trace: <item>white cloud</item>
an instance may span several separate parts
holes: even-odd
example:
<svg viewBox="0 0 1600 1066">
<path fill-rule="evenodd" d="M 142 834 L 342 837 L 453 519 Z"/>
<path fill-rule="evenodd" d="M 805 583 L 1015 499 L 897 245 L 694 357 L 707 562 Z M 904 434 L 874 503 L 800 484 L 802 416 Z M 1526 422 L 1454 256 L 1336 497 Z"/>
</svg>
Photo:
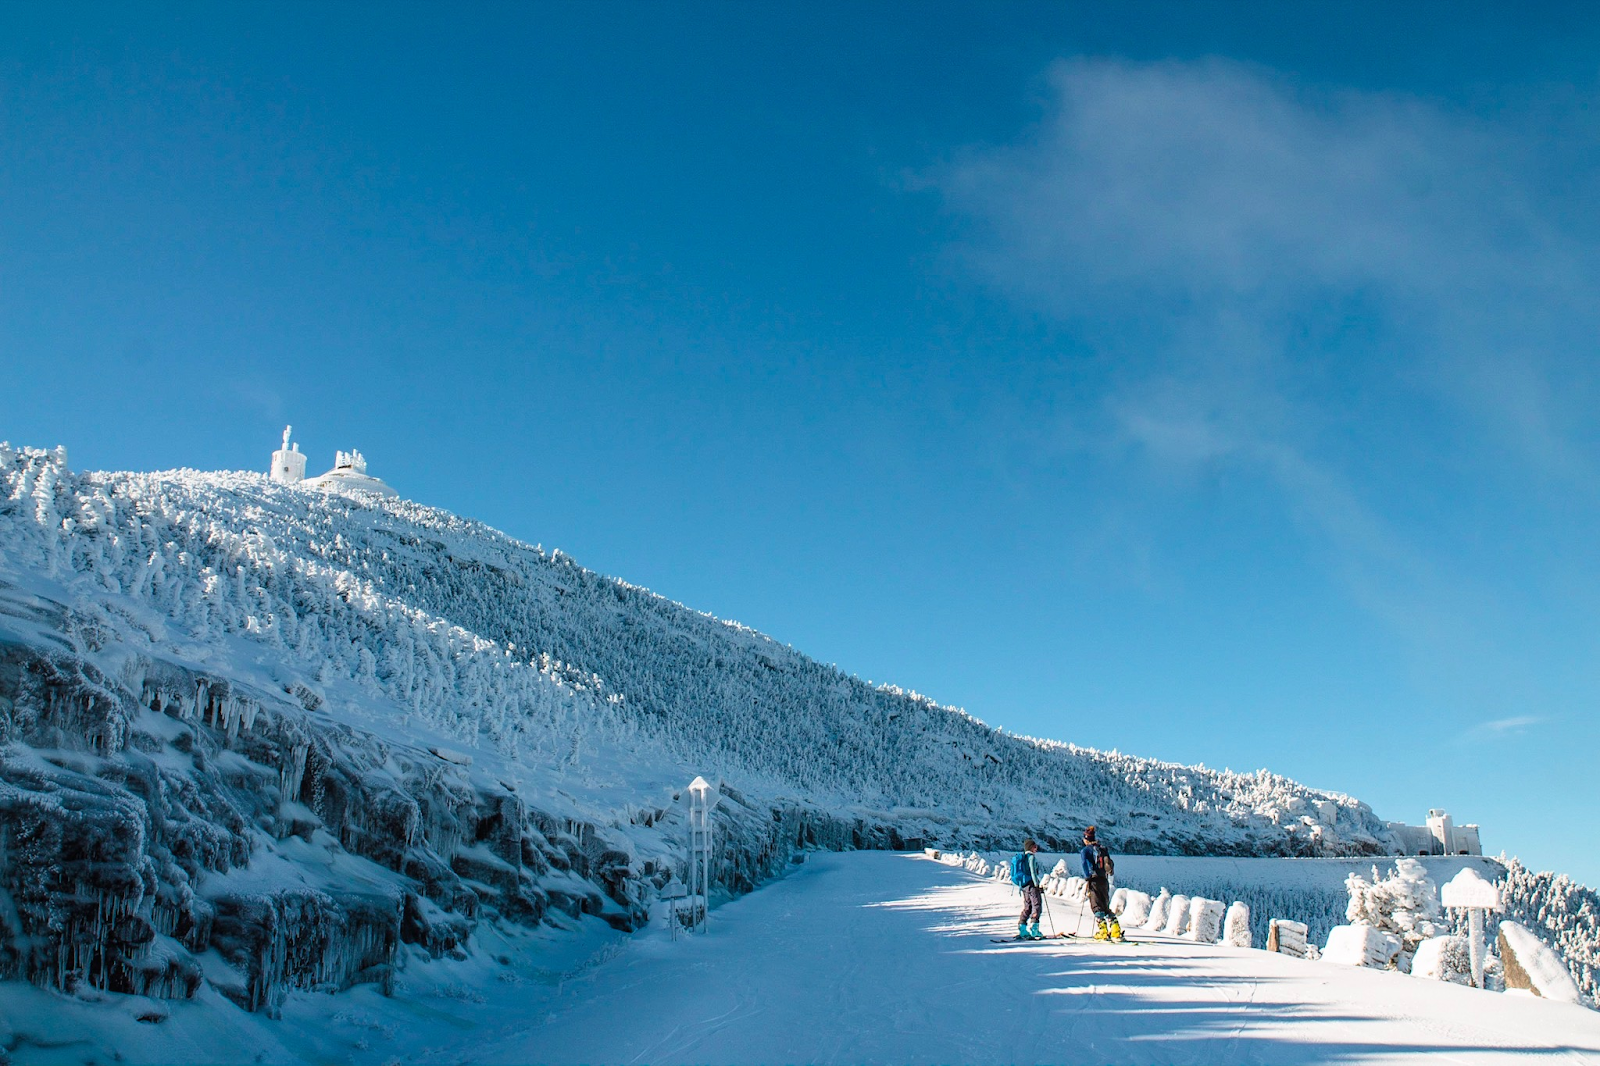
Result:
<svg viewBox="0 0 1600 1066">
<path fill-rule="evenodd" d="M 1359 316 L 1382 323 L 1405 356 L 1371 354 L 1361 372 L 1420 386 L 1442 402 L 1467 405 L 1527 461 L 1545 472 L 1600 483 L 1572 436 L 1589 409 L 1553 385 L 1596 323 L 1595 300 L 1585 283 L 1595 257 L 1536 211 L 1526 190 L 1531 149 L 1511 132 L 1418 100 L 1382 94 L 1307 94 L 1261 70 L 1223 62 L 1138 64 L 1075 60 L 1052 69 L 1052 109 L 1032 134 L 1016 145 L 967 150 L 930 178 L 952 209 L 975 225 L 963 254 L 1000 287 L 1064 319 L 1100 322 L 1118 314 L 1125 390 L 1111 398 L 1126 433 L 1160 457 L 1210 459 L 1262 433 L 1280 440 L 1310 412 L 1293 409 L 1297 369 L 1349 373 L 1352 367 L 1308 368 L 1288 355 L 1309 329 L 1338 327 L 1345 301 L 1360 302 Z M 1592 373 L 1565 382 L 1590 399 L 1600 392 Z"/>
<path fill-rule="evenodd" d="M 1542 717 L 1534 716 L 1514 716 L 1481 723 L 1473 727 L 1469 732 L 1470 737 L 1478 739 L 1521 734 L 1530 727 L 1541 724 L 1546 720 Z"/>
<path fill-rule="evenodd" d="M 1060 63 L 1051 71 L 1049 113 L 1017 144 L 967 149 L 927 178 L 969 228 L 959 252 L 973 268 L 1011 296 L 1080 329 L 1101 352 L 1102 447 L 1178 471 L 1230 466 L 1264 478 L 1329 546 L 1355 595 L 1406 640 L 1478 665 L 1494 656 L 1484 594 L 1470 574 L 1450 573 L 1429 533 L 1394 517 L 1397 483 L 1426 488 L 1439 471 L 1472 467 L 1520 489 L 1519 478 L 1587 495 L 1600 488 L 1590 424 L 1600 388 L 1591 349 L 1600 317 L 1587 281 L 1596 263 L 1585 243 L 1547 221 L 1534 179 L 1536 148 L 1512 131 L 1423 100 L 1375 93 L 1308 93 L 1268 72 L 1224 61 L 1143 64 L 1086 60 Z"/>
</svg>

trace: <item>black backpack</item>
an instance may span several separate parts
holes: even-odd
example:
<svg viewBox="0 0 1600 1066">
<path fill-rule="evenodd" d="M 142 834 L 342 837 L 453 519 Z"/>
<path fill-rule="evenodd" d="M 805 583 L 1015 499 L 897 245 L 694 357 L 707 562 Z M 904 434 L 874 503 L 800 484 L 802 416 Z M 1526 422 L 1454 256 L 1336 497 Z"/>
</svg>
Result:
<svg viewBox="0 0 1600 1066">
<path fill-rule="evenodd" d="M 1109 879 L 1114 876 L 1114 862 L 1107 847 L 1097 841 L 1093 846 L 1095 850 L 1095 866 L 1098 873 Z"/>
</svg>

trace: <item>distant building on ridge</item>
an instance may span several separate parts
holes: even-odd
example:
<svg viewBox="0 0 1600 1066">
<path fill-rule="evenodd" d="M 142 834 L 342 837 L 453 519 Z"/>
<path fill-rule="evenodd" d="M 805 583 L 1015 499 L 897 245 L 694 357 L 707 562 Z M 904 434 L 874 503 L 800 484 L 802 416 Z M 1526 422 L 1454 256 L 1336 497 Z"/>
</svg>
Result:
<svg viewBox="0 0 1600 1066">
<path fill-rule="evenodd" d="M 1425 826 L 1413 826 L 1399 822 L 1388 822 L 1386 825 L 1400 853 L 1422 855 L 1482 855 L 1478 824 L 1455 825 L 1450 814 L 1442 809 L 1430 809 Z"/>
<path fill-rule="evenodd" d="M 334 467 L 326 473 L 309 479 L 305 479 L 306 456 L 298 450 L 298 444 L 290 444 L 291 425 L 285 427 L 281 448 L 273 453 L 269 476 L 274 482 L 325 491 L 362 494 L 384 497 L 397 497 L 398 493 L 382 480 L 367 473 L 366 461 L 359 451 L 337 451 Z"/>
</svg>

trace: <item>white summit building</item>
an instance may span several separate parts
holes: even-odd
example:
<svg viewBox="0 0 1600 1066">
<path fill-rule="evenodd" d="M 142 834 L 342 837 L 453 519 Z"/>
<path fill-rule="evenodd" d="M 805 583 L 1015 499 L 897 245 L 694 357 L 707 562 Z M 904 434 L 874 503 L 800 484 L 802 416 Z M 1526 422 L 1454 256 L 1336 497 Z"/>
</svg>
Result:
<svg viewBox="0 0 1600 1066">
<path fill-rule="evenodd" d="M 334 492 L 364 494 L 385 497 L 397 497 L 398 493 L 383 481 L 367 473 L 366 461 L 359 451 L 337 451 L 334 467 L 326 473 L 309 479 L 305 479 L 306 457 L 290 439 L 292 427 L 286 425 L 280 449 L 273 452 L 269 478 L 278 483 Z"/>
<path fill-rule="evenodd" d="M 1441 809 L 1430 809 L 1425 826 L 1413 826 L 1398 822 L 1387 822 L 1386 826 L 1402 854 L 1437 855 L 1481 855 L 1482 851 L 1478 824 L 1456 825 L 1449 813 Z"/>
</svg>

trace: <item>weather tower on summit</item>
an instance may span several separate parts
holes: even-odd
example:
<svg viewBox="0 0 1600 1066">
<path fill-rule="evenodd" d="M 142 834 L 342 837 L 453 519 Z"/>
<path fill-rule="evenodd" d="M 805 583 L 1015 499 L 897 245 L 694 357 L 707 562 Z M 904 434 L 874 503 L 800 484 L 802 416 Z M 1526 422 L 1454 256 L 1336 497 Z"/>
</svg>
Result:
<svg viewBox="0 0 1600 1066">
<path fill-rule="evenodd" d="M 367 473 L 366 461 L 359 451 L 337 451 L 334 468 L 320 476 L 305 479 L 306 456 L 298 450 L 298 444 L 290 445 L 291 427 L 285 427 L 281 448 L 273 453 L 270 477 L 275 482 L 332 492 L 363 494 L 382 497 L 397 497 L 398 493 L 382 480 Z"/>
<path fill-rule="evenodd" d="M 283 432 L 281 448 L 273 453 L 270 474 L 271 480 L 288 485 L 298 484 L 303 480 L 306 466 L 306 456 L 298 450 L 298 444 L 290 445 L 290 437 L 292 426 L 286 426 Z"/>
</svg>

